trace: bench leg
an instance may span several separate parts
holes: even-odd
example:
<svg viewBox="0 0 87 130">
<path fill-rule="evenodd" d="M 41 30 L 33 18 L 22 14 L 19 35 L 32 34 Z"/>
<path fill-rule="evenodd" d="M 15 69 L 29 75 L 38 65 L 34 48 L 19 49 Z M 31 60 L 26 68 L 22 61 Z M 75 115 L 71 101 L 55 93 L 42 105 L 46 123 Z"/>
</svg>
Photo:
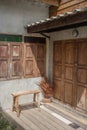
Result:
<svg viewBox="0 0 87 130">
<path fill-rule="evenodd" d="M 34 93 L 33 98 L 33 107 L 35 105 L 36 101 L 36 93 Z"/>
<path fill-rule="evenodd" d="M 37 107 L 40 108 L 40 103 L 39 96 L 39 92 L 37 95 Z"/>
<path fill-rule="evenodd" d="M 15 99 L 17 98 L 13 97 L 13 100 L 12 111 L 15 111 Z"/>
<path fill-rule="evenodd" d="M 17 96 L 15 102 L 15 107 L 17 114 L 18 118 L 20 114 L 19 102 L 19 98 Z"/>
<path fill-rule="evenodd" d="M 33 98 L 33 102 L 36 102 L 36 94 L 34 92 Z"/>
</svg>

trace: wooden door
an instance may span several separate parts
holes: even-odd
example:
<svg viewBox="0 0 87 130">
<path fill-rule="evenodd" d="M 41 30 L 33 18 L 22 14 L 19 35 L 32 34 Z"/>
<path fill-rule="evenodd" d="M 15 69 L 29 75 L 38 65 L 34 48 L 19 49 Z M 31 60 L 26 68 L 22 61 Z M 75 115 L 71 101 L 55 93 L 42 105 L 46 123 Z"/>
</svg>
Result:
<svg viewBox="0 0 87 130">
<path fill-rule="evenodd" d="M 8 79 L 9 77 L 9 69 L 8 71 L 9 63 L 9 44 L 5 43 L 2 43 L 1 41 L 0 46 L 0 80 L 4 79 Z"/>
<path fill-rule="evenodd" d="M 53 78 L 54 86 L 54 97 L 61 101 L 63 101 L 65 103 L 75 107 L 75 108 L 80 110 L 83 111 L 87 112 L 87 39 L 85 40 L 76 40 L 64 41 L 60 41 L 54 42 L 54 49 L 53 66 Z"/>
<path fill-rule="evenodd" d="M 10 56 L 11 54 L 10 59 L 10 76 L 12 79 L 15 78 L 21 78 L 23 74 L 23 73 L 22 69 L 23 71 L 22 64 L 22 43 L 10 43 L 10 52 L 11 52 Z"/>
<path fill-rule="evenodd" d="M 78 46 L 77 53 L 77 107 L 79 110 L 86 111 L 87 113 L 87 40 L 77 40 L 77 46 L 78 44 L 77 48 Z"/>
</svg>

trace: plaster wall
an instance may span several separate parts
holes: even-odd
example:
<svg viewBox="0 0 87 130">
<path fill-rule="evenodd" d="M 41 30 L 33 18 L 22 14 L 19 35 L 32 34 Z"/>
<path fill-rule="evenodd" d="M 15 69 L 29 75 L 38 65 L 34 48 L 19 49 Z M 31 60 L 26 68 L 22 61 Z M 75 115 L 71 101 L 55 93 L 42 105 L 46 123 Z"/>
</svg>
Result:
<svg viewBox="0 0 87 130">
<path fill-rule="evenodd" d="M 42 19 L 44 19 L 48 17 L 48 7 L 38 5 L 34 4 L 31 3 L 33 2 L 26 0 L 0 0 L 0 33 L 18 34 L 26 34 L 27 32 L 25 28 L 24 27 L 28 24 L 30 24 L 34 22 L 39 21 Z"/>
<path fill-rule="evenodd" d="M 87 38 L 87 26 L 83 27 L 80 27 L 76 29 L 79 31 L 79 35 L 77 37 L 73 37 L 72 34 L 73 29 L 65 30 L 57 32 L 51 33 L 50 36 L 51 37 L 50 39 L 50 43 L 49 46 L 50 44 L 49 48 L 50 52 L 49 53 L 49 78 L 52 84 L 53 80 L 53 43 L 54 41 L 63 40 L 76 39 L 83 38 Z"/>
<path fill-rule="evenodd" d="M 12 104 L 13 98 L 11 94 L 12 93 L 23 91 L 32 90 L 40 89 L 40 87 L 36 84 L 41 80 L 40 76 L 39 78 L 33 78 L 23 79 L 19 79 L 7 81 L 0 81 L 0 106 L 2 109 L 6 109 L 10 108 L 10 109 L 12 108 Z M 33 101 L 33 96 L 32 94 L 30 95 L 21 96 L 19 100 L 20 102 L 20 104 L 27 104 Z M 43 96 L 42 92 L 40 95 L 40 100 L 42 100 Z"/>
</svg>

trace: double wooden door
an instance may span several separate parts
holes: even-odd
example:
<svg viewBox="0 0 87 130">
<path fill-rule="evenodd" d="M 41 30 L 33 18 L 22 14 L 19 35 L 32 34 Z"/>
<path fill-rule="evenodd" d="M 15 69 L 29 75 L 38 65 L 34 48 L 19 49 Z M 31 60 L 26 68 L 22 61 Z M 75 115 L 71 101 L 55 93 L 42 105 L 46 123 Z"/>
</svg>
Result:
<svg viewBox="0 0 87 130">
<path fill-rule="evenodd" d="M 82 111 L 83 111 L 87 112 L 87 39 L 82 39 L 78 40 L 74 40 L 62 41 L 58 41 L 54 42 L 54 46 L 53 67 L 53 74 L 54 92 L 54 97 L 59 100 L 76 108 Z"/>
</svg>

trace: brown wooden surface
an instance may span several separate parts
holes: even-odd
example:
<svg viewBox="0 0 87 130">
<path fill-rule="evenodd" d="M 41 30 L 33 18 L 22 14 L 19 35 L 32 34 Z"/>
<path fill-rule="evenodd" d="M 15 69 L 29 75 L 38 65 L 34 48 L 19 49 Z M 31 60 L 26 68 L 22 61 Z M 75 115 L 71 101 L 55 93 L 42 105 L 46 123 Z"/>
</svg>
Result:
<svg viewBox="0 0 87 130">
<path fill-rule="evenodd" d="M 12 96 L 17 97 L 15 96 L 20 96 L 29 94 L 40 93 L 40 90 L 29 90 L 27 91 L 21 91 L 16 93 L 12 93 Z"/>
<path fill-rule="evenodd" d="M 39 43 L 33 44 L 35 43 L 16 43 L 0 42 L 0 80 L 2 80 L 13 79 L 27 77 L 25 78 L 32 77 L 36 77 L 45 75 L 46 63 L 46 49 L 45 51 L 46 47 L 46 44 Z"/>
<path fill-rule="evenodd" d="M 37 47 L 36 61 L 35 64 L 36 62 L 36 67 L 35 65 L 36 69 L 35 67 L 36 71 L 36 75 L 38 76 L 42 76 L 40 75 L 44 76 L 45 75 L 45 71 L 46 63 L 45 65 L 46 60 L 45 56 L 46 58 L 46 48 L 44 44 L 40 44 L 42 45 L 38 44 Z"/>
<path fill-rule="evenodd" d="M 83 40 L 78 40 L 62 41 L 58 41 L 54 42 L 54 56 L 53 60 L 54 64 L 53 65 L 53 69 L 54 87 L 54 97 L 63 102 L 78 108 L 79 110 L 87 112 L 87 39 Z"/>
<path fill-rule="evenodd" d="M 60 3 L 59 7 L 58 7 L 56 11 L 54 6 L 54 8 L 52 8 L 50 6 L 49 10 L 50 14 L 49 12 L 51 18 L 52 15 L 53 16 L 55 16 L 55 14 L 58 15 L 58 14 L 67 12 L 72 11 L 78 8 L 81 8 L 86 7 L 87 3 L 87 1 L 85 0 L 61 0 Z M 51 10 L 53 9 L 54 11 Z"/>
<path fill-rule="evenodd" d="M 59 4 L 59 0 L 38 0 L 41 1 L 50 5 L 58 6 Z"/>
<path fill-rule="evenodd" d="M 23 76 L 22 70 L 23 72 L 22 63 L 22 43 L 10 43 L 11 48 L 10 49 L 11 55 L 10 53 L 11 62 L 10 60 L 11 65 L 11 69 L 10 67 L 11 73 L 10 74 L 11 78 L 21 78 L 22 74 Z"/>
<path fill-rule="evenodd" d="M 32 90 L 28 91 L 24 91 L 10 94 L 14 97 L 13 98 L 12 111 L 16 111 L 17 113 L 18 118 L 20 115 L 21 109 L 19 103 L 19 97 L 24 95 L 33 94 L 33 103 L 35 103 L 36 104 L 38 108 L 40 108 L 40 104 L 39 97 L 40 90 Z"/>
<path fill-rule="evenodd" d="M 24 76 L 26 77 L 30 77 L 35 76 L 33 75 L 35 66 L 35 61 L 34 63 L 36 56 L 36 46 L 32 44 L 27 43 L 25 44 L 24 45 Z"/>
<path fill-rule="evenodd" d="M 0 79 L 8 79 L 9 77 L 9 72 L 8 68 L 9 64 L 9 44 L 1 42 L 0 45 Z"/>
<path fill-rule="evenodd" d="M 78 52 L 77 59 L 78 57 L 77 62 L 77 107 L 81 109 L 86 111 L 87 113 L 87 40 L 80 40 L 82 41 L 78 41 Z"/>
</svg>

